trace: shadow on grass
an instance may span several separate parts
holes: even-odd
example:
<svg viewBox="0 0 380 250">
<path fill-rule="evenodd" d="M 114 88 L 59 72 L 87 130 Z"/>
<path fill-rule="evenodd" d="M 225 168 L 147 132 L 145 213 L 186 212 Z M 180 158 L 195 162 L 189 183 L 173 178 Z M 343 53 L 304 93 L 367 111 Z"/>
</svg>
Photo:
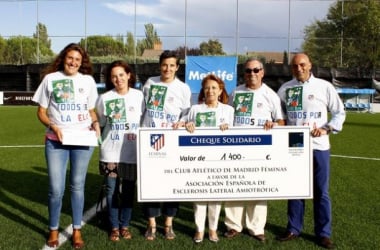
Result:
<svg viewBox="0 0 380 250">
<path fill-rule="evenodd" d="M 173 221 L 173 230 L 189 236 L 192 237 L 195 231 L 194 222 L 193 206 L 192 202 L 184 202 L 180 203 L 180 207 Z M 144 235 L 147 229 L 148 221 L 145 217 L 143 211 L 143 203 L 137 201 L 137 195 L 133 206 L 134 207 L 132 211 L 131 226 L 136 228 L 139 231 L 140 235 Z M 157 235 L 164 235 L 164 216 L 160 216 L 156 217 L 156 221 Z M 99 228 L 99 229 L 103 231 L 107 232 L 111 231 L 109 227 L 99 222 L 98 218 L 93 218 L 87 223 Z M 100 186 L 99 189 L 100 192 Z"/>
<path fill-rule="evenodd" d="M 6 218 L 15 222 L 20 228 L 25 227 L 40 234 L 45 238 L 47 233 L 48 217 L 47 219 L 47 203 L 48 181 L 45 167 L 33 166 L 30 171 L 18 171 L 18 172 L 0 169 L 0 181 L 1 185 L 0 194 L 0 213 Z M 195 231 L 193 208 L 193 202 L 181 202 L 179 211 L 173 222 L 174 231 L 191 239 Z M 86 194 L 85 207 L 85 211 L 96 204 L 102 180 L 102 176 L 92 173 L 87 174 L 85 194 Z M 131 225 L 143 236 L 146 230 L 147 221 L 142 212 L 142 203 L 135 202 L 132 216 Z M 265 231 L 270 235 L 278 235 L 283 233 L 286 228 L 272 223 L 267 223 Z M 61 213 L 71 217 L 71 210 L 69 188 L 66 187 L 65 196 Z M 163 237 L 163 216 L 157 217 L 157 225 L 158 237 Z M 224 223 L 224 213 L 222 209 L 220 218 L 218 231 L 220 232 L 221 238 L 226 229 Z M 308 234 L 301 234 L 301 238 L 306 241 L 315 242 L 315 236 Z M 99 226 L 96 219 L 93 219 L 87 223 L 91 224 L 103 231 L 108 230 Z M 36 210 L 36 203 L 40 208 Z M 39 212 L 41 208 L 46 210 Z"/>
<path fill-rule="evenodd" d="M 284 227 L 269 223 L 267 223 L 265 229 L 266 231 L 271 233 L 276 236 L 276 237 L 285 233 L 286 231 L 286 224 Z M 316 238 L 314 235 L 305 233 L 301 233 L 299 236 L 299 238 L 301 238 L 307 241 L 313 242 L 314 243 L 316 242 Z"/>
<path fill-rule="evenodd" d="M 25 227 L 40 234 L 44 237 L 47 235 L 48 221 L 48 210 L 47 206 L 48 198 L 48 180 L 46 167 L 36 166 L 30 166 L 31 171 L 11 171 L 0 167 L 0 214 L 6 218 L 11 220 L 21 228 Z M 87 177 L 85 193 L 86 197 L 85 202 L 85 210 L 94 205 L 96 199 L 94 196 L 95 191 L 87 187 L 87 182 L 90 186 L 95 185 L 101 177 L 99 175 L 87 173 Z M 67 180 L 61 213 L 71 217 L 71 207 L 69 186 Z M 66 227 L 68 225 L 61 225 Z"/>
<path fill-rule="evenodd" d="M 0 207 L 0 213 L 5 217 L 24 227 L 27 227 L 34 231 L 45 234 L 45 230 L 31 222 L 28 217 L 40 222 L 47 223 L 47 219 L 39 213 L 24 205 L 31 203 L 26 203 L 19 198 L 33 202 L 42 204 L 46 203 L 46 197 L 40 194 L 45 194 L 45 185 L 47 185 L 47 179 L 45 175 L 36 174 L 32 172 L 22 171 L 17 172 L 0 169 L 0 181 L 1 185 L 0 194 L 0 201 L 5 204 Z"/>
</svg>

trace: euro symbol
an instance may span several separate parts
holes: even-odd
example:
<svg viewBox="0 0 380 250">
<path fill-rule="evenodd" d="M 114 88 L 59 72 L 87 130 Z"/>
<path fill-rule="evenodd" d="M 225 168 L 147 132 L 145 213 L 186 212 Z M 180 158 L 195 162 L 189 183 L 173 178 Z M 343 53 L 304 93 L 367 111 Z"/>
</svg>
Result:
<svg viewBox="0 0 380 250">
<path fill-rule="evenodd" d="M 268 160 L 272 160 L 271 159 L 270 155 L 266 155 L 266 159 Z"/>
</svg>

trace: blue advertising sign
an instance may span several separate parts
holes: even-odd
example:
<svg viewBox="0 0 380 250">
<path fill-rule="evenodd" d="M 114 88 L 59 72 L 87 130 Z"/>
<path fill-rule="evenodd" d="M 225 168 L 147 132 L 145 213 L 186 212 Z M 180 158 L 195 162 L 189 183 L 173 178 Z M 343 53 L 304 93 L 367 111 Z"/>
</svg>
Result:
<svg viewBox="0 0 380 250">
<path fill-rule="evenodd" d="M 225 83 L 227 92 L 231 93 L 236 86 L 237 82 L 237 74 L 236 70 L 237 64 L 237 57 L 225 56 L 186 56 L 186 77 L 185 81 L 190 87 L 192 93 L 199 93 L 201 86 L 201 82 L 204 77 L 209 74 L 213 74 L 217 76 L 222 79 Z"/>
</svg>

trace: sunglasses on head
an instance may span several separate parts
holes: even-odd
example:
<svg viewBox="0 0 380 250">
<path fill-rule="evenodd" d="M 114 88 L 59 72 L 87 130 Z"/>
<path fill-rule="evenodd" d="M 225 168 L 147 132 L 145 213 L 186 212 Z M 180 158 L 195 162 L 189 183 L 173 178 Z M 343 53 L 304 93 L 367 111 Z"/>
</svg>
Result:
<svg viewBox="0 0 380 250">
<path fill-rule="evenodd" d="M 247 74 L 253 73 L 251 72 L 257 73 L 263 69 L 261 68 L 257 68 L 249 69 L 251 68 L 246 68 L 245 71 L 245 73 L 249 73 Z"/>
</svg>

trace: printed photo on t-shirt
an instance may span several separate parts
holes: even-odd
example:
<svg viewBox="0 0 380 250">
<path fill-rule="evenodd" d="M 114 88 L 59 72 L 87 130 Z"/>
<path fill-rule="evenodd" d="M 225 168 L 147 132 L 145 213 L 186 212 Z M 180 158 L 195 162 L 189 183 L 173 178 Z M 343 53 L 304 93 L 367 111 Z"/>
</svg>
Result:
<svg viewBox="0 0 380 250">
<path fill-rule="evenodd" d="M 162 111 L 165 103 L 165 99 L 167 91 L 167 87 L 166 86 L 156 85 L 151 85 L 150 89 L 149 90 L 149 95 L 147 105 L 147 109 L 151 109 L 155 110 Z"/>
<path fill-rule="evenodd" d="M 286 102 L 287 110 L 290 111 L 295 111 L 302 110 L 302 86 L 298 86 L 296 87 L 290 88 L 286 90 Z"/>
<path fill-rule="evenodd" d="M 216 119 L 215 112 L 211 111 L 212 112 L 207 112 L 197 113 L 196 116 L 196 127 L 212 127 L 216 126 Z"/>
<path fill-rule="evenodd" d="M 106 115 L 108 118 L 110 123 L 113 123 L 126 122 L 126 116 L 125 103 L 123 98 L 119 98 L 115 99 L 109 100 L 105 102 L 106 108 Z"/>
<path fill-rule="evenodd" d="M 73 103 L 74 101 L 74 92 L 73 81 L 70 79 L 62 79 L 58 80 L 52 81 L 53 91 L 53 95 L 56 103 Z"/>
<path fill-rule="evenodd" d="M 234 97 L 233 103 L 235 111 L 235 116 L 251 116 L 252 110 L 252 105 L 253 101 L 254 93 L 250 92 L 244 92 L 240 93 L 236 93 Z"/>
</svg>

